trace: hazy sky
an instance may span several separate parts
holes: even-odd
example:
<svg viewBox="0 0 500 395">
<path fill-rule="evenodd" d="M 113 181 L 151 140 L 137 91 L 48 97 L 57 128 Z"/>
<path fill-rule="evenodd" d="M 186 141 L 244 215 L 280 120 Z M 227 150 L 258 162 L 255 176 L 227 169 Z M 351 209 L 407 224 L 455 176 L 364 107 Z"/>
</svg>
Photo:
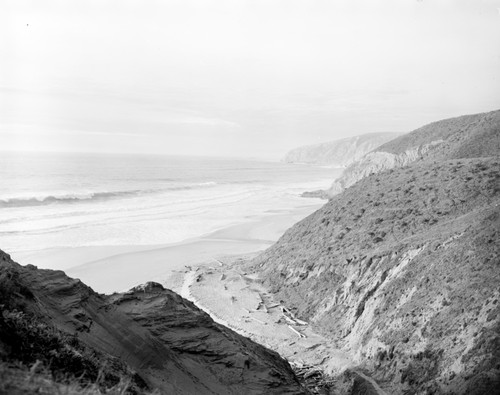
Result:
<svg viewBox="0 0 500 395">
<path fill-rule="evenodd" d="M 44 1 L 0 0 L 0 150 L 127 152 L 279 158 L 290 148 L 369 132 L 408 131 L 434 120 L 500 108 L 500 0 L 176 0 L 148 1 L 104 0 Z"/>
</svg>

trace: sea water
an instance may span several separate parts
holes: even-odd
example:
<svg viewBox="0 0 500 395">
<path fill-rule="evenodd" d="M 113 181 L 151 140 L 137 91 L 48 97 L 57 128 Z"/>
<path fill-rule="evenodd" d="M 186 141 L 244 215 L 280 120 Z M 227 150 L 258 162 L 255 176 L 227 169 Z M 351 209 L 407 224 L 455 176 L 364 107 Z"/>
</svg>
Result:
<svg viewBox="0 0 500 395">
<path fill-rule="evenodd" d="M 340 171 L 336 169 L 247 160 L 204 158 L 102 154 L 10 153 L 0 153 L 0 248 L 9 253 L 59 247 L 127 245 L 155 245 L 171 243 L 202 235 L 233 224 L 251 220 L 256 217 L 309 205 L 318 205 L 318 201 L 300 197 L 301 192 L 327 187 Z"/>
</svg>

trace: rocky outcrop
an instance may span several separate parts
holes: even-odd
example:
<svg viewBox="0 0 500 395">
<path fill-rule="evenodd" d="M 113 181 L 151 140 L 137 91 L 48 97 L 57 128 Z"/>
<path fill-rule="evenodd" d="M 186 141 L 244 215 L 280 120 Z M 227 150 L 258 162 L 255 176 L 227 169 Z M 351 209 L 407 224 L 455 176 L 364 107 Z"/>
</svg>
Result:
<svg viewBox="0 0 500 395">
<path fill-rule="evenodd" d="M 33 266 L 23 267 L 12 261 L 7 254 L 0 252 L 0 305 L 2 309 L 0 324 L 0 357 L 7 361 L 21 361 L 32 365 L 37 360 L 46 361 L 48 366 L 57 366 L 56 375 L 66 374 L 79 375 L 91 381 L 96 379 L 96 374 L 86 377 L 85 372 L 106 363 L 107 369 L 104 374 L 117 380 L 121 377 L 136 383 L 130 386 L 131 392 L 140 392 L 144 389 L 157 389 L 163 393 L 212 394 L 231 394 L 304 393 L 289 365 L 279 355 L 216 323 L 205 313 L 180 296 L 156 283 L 149 283 L 122 294 L 104 295 L 98 294 L 78 280 L 67 277 L 62 271 L 40 270 Z M 28 337 L 41 348 L 35 353 L 33 348 L 17 346 Z M 83 355 L 90 356 L 81 362 L 90 368 L 77 370 L 75 357 L 79 362 Z M 71 361 L 60 366 L 52 361 L 63 359 Z M 44 344 L 45 332 L 51 340 Z"/>
<path fill-rule="evenodd" d="M 325 206 L 287 231 L 279 241 L 253 261 L 247 269 L 260 274 L 261 279 L 300 318 L 311 323 L 340 347 L 354 355 L 363 371 L 368 373 L 389 393 L 482 394 L 495 393 L 500 383 L 500 265 L 500 253 L 498 242 L 500 235 L 500 159 L 498 150 L 495 157 L 471 158 L 463 153 L 461 159 L 452 159 L 463 151 L 463 145 L 453 145 L 446 139 L 425 152 L 408 153 L 407 159 L 419 154 L 423 159 L 411 161 L 411 165 L 391 169 L 367 176 L 331 199 Z M 438 155 L 426 156 L 431 150 L 440 150 L 441 160 Z M 489 148 L 483 151 L 475 149 L 475 153 L 492 154 Z M 491 134 L 485 134 L 490 145 L 494 145 Z"/>
<path fill-rule="evenodd" d="M 414 147 L 398 154 L 391 153 L 380 151 L 371 152 L 367 154 L 347 168 L 339 179 L 335 181 L 326 193 L 327 196 L 332 196 L 340 192 L 349 187 L 365 177 L 390 169 L 407 166 L 411 163 L 424 157 L 427 152 L 443 142 L 443 140 L 437 140 L 421 146 Z"/>
<path fill-rule="evenodd" d="M 326 165 L 334 167 L 345 167 L 359 159 L 364 155 L 381 145 L 401 135 L 397 133 L 370 133 L 362 135 L 338 140 L 330 142 L 296 148 L 286 154 L 283 161 L 289 163 L 297 163 L 321 165 Z"/>
<path fill-rule="evenodd" d="M 392 140 L 380 146 L 362 157 L 346 168 L 341 176 L 333 182 L 332 186 L 326 191 L 326 195 L 331 197 L 349 187 L 368 175 L 379 173 L 385 170 L 406 166 L 415 161 L 430 160 L 442 160 L 446 158 L 459 158 L 495 155 L 500 149 L 498 140 L 495 136 L 500 133 L 500 110 L 487 113 L 464 116 L 435 122 Z"/>
</svg>

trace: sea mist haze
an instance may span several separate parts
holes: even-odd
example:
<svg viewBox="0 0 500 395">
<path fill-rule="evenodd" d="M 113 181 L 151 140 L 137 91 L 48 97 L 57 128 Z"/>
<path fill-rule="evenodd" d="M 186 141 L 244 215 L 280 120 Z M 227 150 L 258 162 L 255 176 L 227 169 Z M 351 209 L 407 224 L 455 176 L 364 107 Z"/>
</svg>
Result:
<svg viewBox="0 0 500 395">
<path fill-rule="evenodd" d="M 500 101 L 500 0 L 141 0 L 75 1 L 0 0 L 0 394 L 121 394 L 254 395 L 317 394 L 383 395 L 388 394 L 481 395 L 499 393 L 500 383 Z"/>
<path fill-rule="evenodd" d="M 325 187 L 340 170 L 308 166 L 246 160 L 140 155 L 20 153 L 3 153 L 0 159 L 0 174 L 3 184 L 0 194 L 0 236 L 3 248 L 10 253 L 60 247 L 127 245 L 157 245 L 176 242 L 202 235 L 233 224 L 249 221 L 258 217 L 311 205 L 311 211 L 321 203 L 318 199 L 300 198 L 300 192 Z"/>
</svg>

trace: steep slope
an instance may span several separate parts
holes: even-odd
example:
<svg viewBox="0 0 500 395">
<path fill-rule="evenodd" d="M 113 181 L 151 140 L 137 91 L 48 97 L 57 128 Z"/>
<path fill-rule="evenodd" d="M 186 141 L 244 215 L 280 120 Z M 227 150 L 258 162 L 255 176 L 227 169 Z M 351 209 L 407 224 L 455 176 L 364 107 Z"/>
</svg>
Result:
<svg viewBox="0 0 500 395">
<path fill-rule="evenodd" d="M 401 135 L 397 133 L 370 133 L 357 136 L 324 143 L 300 147 L 292 150 L 285 155 L 283 161 L 289 163 L 300 163 L 322 165 L 328 165 L 336 167 L 345 167 L 357 160 L 367 153 L 381 145 Z"/>
<path fill-rule="evenodd" d="M 264 282 L 301 318 L 312 323 L 341 347 L 355 355 L 360 364 L 391 393 L 425 393 L 480 394 L 494 393 L 500 383 L 500 253 L 498 243 L 500 232 L 500 160 L 497 156 L 488 158 L 469 158 L 438 161 L 419 161 L 410 166 L 389 170 L 365 178 L 332 199 L 322 208 L 287 231 L 279 241 L 256 259 L 248 269 L 259 273 Z M 460 148 L 448 150 L 443 156 L 459 155 Z"/>
<path fill-rule="evenodd" d="M 500 132 L 500 110 L 492 112 L 465 116 L 440 121 L 429 124 L 412 132 L 385 143 L 351 164 L 333 184 L 327 192 L 330 197 L 340 192 L 370 174 L 378 173 L 385 170 L 405 166 L 415 161 L 436 160 L 496 155 L 500 151 L 498 136 Z"/>
<path fill-rule="evenodd" d="M 150 283 L 125 293 L 108 296 L 97 294 L 78 280 L 68 278 L 62 271 L 40 270 L 32 266 L 23 267 L 12 261 L 7 254 L 0 252 L 0 305 L 3 309 L 0 324 L 0 358 L 5 361 L 19 361 L 30 365 L 41 359 L 58 374 L 82 375 L 85 382 L 96 380 L 103 362 L 107 367 L 104 374 L 114 386 L 123 377 L 131 382 L 130 392 L 140 392 L 146 389 L 158 389 L 163 393 L 195 394 L 276 393 L 304 393 L 288 364 L 276 354 L 216 323 L 206 314 L 189 302 L 158 284 Z"/>
</svg>

